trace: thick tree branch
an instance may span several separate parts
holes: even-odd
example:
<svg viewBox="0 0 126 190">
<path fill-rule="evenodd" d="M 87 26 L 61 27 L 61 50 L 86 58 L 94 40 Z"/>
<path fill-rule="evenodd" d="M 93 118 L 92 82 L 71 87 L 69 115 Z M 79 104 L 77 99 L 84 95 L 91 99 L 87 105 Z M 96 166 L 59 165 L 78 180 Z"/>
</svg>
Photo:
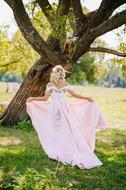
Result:
<svg viewBox="0 0 126 190">
<path fill-rule="evenodd" d="M 83 12 L 80 0 L 72 0 L 72 5 L 74 16 L 75 16 L 76 28 L 77 31 L 75 35 L 79 35 L 77 36 L 81 35 L 79 34 L 86 23 L 87 21 L 86 17 Z"/>
<path fill-rule="evenodd" d="M 9 8 L 13 9 L 13 6 L 14 0 L 3 0 L 11 7 Z"/>
<path fill-rule="evenodd" d="M 59 0 L 59 2 L 56 13 L 55 20 L 54 24 L 52 28 L 52 34 L 56 34 L 52 36 L 57 40 L 55 40 L 58 46 L 59 43 L 59 48 L 60 46 L 59 50 L 62 50 L 64 46 L 64 44 L 66 40 L 66 23 L 67 15 L 69 11 L 71 0 Z"/>
<path fill-rule="evenodd" d="M 56 11 L 55 16 L 54 14 L 55 17 L 53 21 L 52 27 L 52 31 L 47 40 L 47 43 L 52 50 L 55 50 L 61 53 L 62 50 L 60 50 L 64 47 L 64 43 L 66 40 L 66 19 L 67 19 L 66 15 L 67 15 L 69 11 L 70 3 L 71 0 L 64 0 L 66 1 L 60 0 Z"/>
<path fill-rule="evenodd" d="M 43 55 L 43 54 L 47 56 L 49 61 L 52 65 L 60 64 L 61 62 L 60 58 L 59 57 L 56 53 L 51 51 L 49 47 L 48 47 L 46 43 L 39 34 L 37 30 L 36 30 L 32 24 L 32 23 L 24 7 L 22 0 L 17 0 L 19 1 L 14 0 L 13 7 L 13 11 L 15 19 L 24 37 L 35 50 L 41 55 Z M 6 1 L 8 0 L 4 0 Z"/>
<path fill-rule="evenodd" d="M 54 21 L 54 17 L 55 13 L 53 9 L 52 8 L 52 7 L 49 2 L 48 0 L 36 0 L 36 1 L 41 8 L 43 13 L 44 13 L 46 17 L 50 24 L 51 25 L 53 25 Z"/>
<path fill-rule="evenodd" d="M 45 42 L 39 34 L 37 30 L 34 28 L 28 15 L 26 12 L 26 11 L 22 2 L 22 0 L 19 0 L 14 2 L 13 10 L 14 16 L 21 31 L 23 35 L 26 39 L 39 54 L 40 54 L 40 56 L 43 51 L 45 52 L 47 51 L 47 47 Z"/>
<path fill-rule="evenodd" d="M 122 5 L 126 3 L 126 0 L 102 0 L 102 1 L 98 9 L 87 14 L 86 17 L 87 22 L 86 23 L 81 29 L 79 33 L 78 34 L 79 37 L 83 37 L 82 36 L 87 30 L 88 29 L 94 28 L 98 26 L 104 22 L 104 21 L 108 20 L 110 16 L 111 16 L 115 9 Z"/>
<path fill-rule="evenodd" d="M 71 0 L 59 0 L 59 2 L 56 13 L 55 13 L 50 4 L 48 1 L 49 0 L 36 0 L 37 4 L 38 3 L 42 10 L 52 27 L 52 31 L 47 41 L 48 45 L 53 49 L 51 50 L 61 51 L 61 49 L 60 45 L 65 41 L 66 37 L 65 29 L 66 23 L 66 17 L 65 17 L 68 13 L 70 5 Z M 60 44 L 60 39 L 63 42 Z"/>
<path fill-rule="evenodd" d="M 89 26 L 90 24 L 90 28 L 95 27 L 101 24 L 102 22 L 106 20 L 111 16 L 115 9 L 122 5 L 126 3 L 126 0 L 102 0 L 102 1 L 99 7 L 96 11 L 96 13 L 95 13 L 90 21 Z"/>
<path fill-rule="evenodd" d="M 119 56 L 124 57 L 126 57 L 126 52 L 120 52 L 112 49 L 101 47 L 90 47 L 88 51 L 95 52 L 107 53 Z"/>
<path fill-rule="evenodd" d="M 95 38 L 104 34 L 117 28 L 126 23 L 126 10 L 125 10 L 121 12 L 112 17 L 108 20 L 102 23 L 102 24 L 95 28 L 91 30 L 92 35 L 95 37 Z"/>
<path fill-rule="evenodd" d="M 90 46 L 96 38 L 112 30 L 117 28 L 126 23 L 126 10 L 124 11 L 123 11 L 117 14 L 108 20 L 104 22 L 99 26 L 93 29 L 91 29 L 89 28 L 78 41 L 76 45 L 76 46 L 73 57 L 72 58 L 73 62 L 74 62 L 81 56 L 85 53 L 87 52 L 90 47 Z"/>
<path fill-rule="evenodd" d="M 63 16 L 67 15 L 70 7 L 71 1 L 72 0 L 59 0 L 59 3 L 57 9 L 57 16 Z"/>
</svg>

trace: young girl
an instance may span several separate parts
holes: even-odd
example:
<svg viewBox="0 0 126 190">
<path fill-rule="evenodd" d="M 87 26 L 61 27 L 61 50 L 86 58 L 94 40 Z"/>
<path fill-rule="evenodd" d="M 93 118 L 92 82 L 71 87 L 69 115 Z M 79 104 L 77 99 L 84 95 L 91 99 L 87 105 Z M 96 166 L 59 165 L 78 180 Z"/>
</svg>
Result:
<svg viewBox="0 0 126 190">
<path fill-rule="evenodd" d="M 27 108 L 27 112 L 31 118 L 34 127 L 38 135 L 41 144 L 45 152 L 49 158 L 57 160 L 65 164 L 71 164 L 72 166 L 76 166 L 82 169 L 89 169 L 94 167 L 98 167 L 103 164 L 97 157 L 94 153 L 95 145 L 95 137 L 96 129 L 106 129 L 106 124 L 104 118 L 98 106 L 92 98 L 80 95 L 74 91 L 72 86 L 65 82 L 66 73 L 67 71 L 61 66 L 57 64 L 52 70 L 50 81 L 47 85 L 44 97 L 32 97 L 28 98 L 26 104 Z M 72 101 L 67 101 L 65 94 L 67 93 L 76 98 Z M 51 97 L 51 102 L 47 101 L 50 95 Z"/>
</svg>

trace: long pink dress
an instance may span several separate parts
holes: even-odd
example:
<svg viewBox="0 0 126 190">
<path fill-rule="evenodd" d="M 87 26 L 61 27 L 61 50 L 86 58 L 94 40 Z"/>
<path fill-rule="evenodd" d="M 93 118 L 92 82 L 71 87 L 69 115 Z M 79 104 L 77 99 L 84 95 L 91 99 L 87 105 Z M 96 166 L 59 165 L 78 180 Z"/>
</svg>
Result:
<svg viewBox="0 0 126 190">
<path fill-rule="evenodd" d="M 27 112 L 31 118 L 34 127 L 38 135 L 41 144 L 45 152 L 49 158 L 57 160 L 65 164 L 70 164 L 73 166 L 77 166 L 81 168 L 81 170 L 83 165 L 87 169 L 88 169 L 102 165 L 102 163 L 97 157 L 94 152 L 95 146 L 95 137 L 96 129 L 106 129 L 106 123 L 104 118 L 98 106 L 95 102 L 90 102 L 87 100 L 75 98 L 73 101 L 68 101 L 65 96 L 68 89 L 72 88 L 71 84 L 58 89 L 56 86 L 50 87 L 47 86 L 46 91 L 51 93 L 51 102 L 45 101 L 37 101 L 35 100 L 31 102 L 26 101 Z"/>
</svg>

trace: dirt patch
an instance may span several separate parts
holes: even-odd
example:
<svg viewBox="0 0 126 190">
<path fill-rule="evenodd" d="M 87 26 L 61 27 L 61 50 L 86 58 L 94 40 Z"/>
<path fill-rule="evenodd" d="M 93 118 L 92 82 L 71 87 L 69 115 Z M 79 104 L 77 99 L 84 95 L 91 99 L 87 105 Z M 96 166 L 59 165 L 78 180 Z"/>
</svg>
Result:
<svg viewBox="0 0 126 190">
<path fill-rule="evenodd" d="M 0 145 L 4 146 L 11 145 L 18 145 L 22 143 L 23 142 L 19 139 L 15 137 L 0 137 Z"/>
</svg>

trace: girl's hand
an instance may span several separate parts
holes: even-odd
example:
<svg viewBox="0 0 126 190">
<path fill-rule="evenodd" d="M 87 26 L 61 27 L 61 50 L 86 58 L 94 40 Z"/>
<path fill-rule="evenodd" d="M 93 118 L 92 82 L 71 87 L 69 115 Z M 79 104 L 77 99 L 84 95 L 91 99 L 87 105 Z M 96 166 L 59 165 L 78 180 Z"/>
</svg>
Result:
<svg viewBox="0 0 126 190">
<path fill-rule="evenodd" d="M 29 97 L 27 100 L 27 102 L 31 102 L 35 99 L 33 97 Z"/>
<path fill-rule="evenodd" d="M 94 101 L 92 98 L 88 97 L 87 96 L 87 100 L 91 102 L 95 102 Z"/>
</svg>

